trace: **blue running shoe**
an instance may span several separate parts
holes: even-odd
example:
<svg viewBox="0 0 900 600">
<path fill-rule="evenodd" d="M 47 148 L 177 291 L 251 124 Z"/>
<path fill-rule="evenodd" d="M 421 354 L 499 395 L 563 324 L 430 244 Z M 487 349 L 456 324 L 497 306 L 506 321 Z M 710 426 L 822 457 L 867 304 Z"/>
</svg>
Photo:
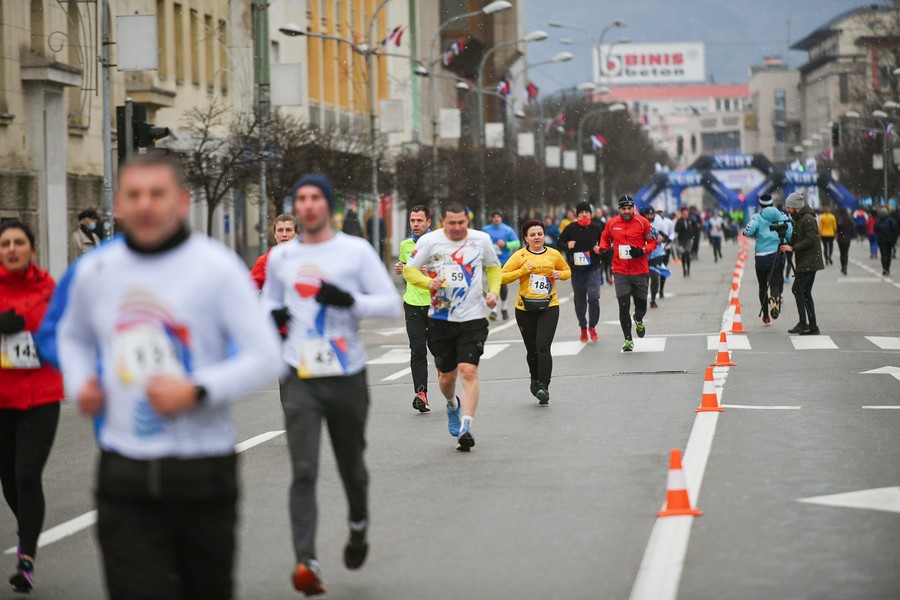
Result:
<svg viewBox="0 0 900 600">
<path fill-rule="evenodd" d="M 467 425 L 466 427 L 460 430 L 460 434 L 458 440 L 457 450 L 463 452 L 468 452 L 475 444 L 474 438 L 469 429 Z"/>
<path fill-rule="evenodd" d="M 454 437 L 458 437 L 460 434 L 460 417 L 461 403 L 458 395 L 456 398 L 457 406 L 455 409 L 447 408 L 448 426 L 449 433 Z"/>
</svg>

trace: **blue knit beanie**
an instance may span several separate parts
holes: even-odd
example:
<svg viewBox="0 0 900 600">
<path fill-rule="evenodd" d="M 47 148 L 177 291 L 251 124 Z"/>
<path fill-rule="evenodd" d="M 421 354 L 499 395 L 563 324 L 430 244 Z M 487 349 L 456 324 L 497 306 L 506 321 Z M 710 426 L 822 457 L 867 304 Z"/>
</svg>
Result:
<svg viewBox="0 0 900 600">
<path fill-rule="evenodd" d="M 322 193 L 328 202 L 330 211 L 334 212 L 336 201 L 335 193 L 332 182 L 326 175 L 315 173 L 311 173 L 303 176 L 294 183 L 290 196 L 293 204 L 297 192 L 300 188 L 310 185 L 314 186 L 320 189 Z"/>
</svg>

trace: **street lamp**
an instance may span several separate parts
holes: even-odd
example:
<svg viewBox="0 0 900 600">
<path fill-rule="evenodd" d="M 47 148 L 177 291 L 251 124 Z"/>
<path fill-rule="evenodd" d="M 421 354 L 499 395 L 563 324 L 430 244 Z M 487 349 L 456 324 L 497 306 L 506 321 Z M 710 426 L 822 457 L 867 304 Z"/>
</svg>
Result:
<svg viewBox="0 0 900 600">
<path fill-rule="evenodd" d="M 583 116 L 578 125 L 576 139 L 577 163 L 577 167 L 579 191 L 579 197 L 584 198 L 586 194 L 586 187 L 584 182 L 583 151 L 583 135 L 584 127 L 591 117 L 596 115 L 623 111 L 627 109 L 626 105 L 622 103 L 615 103 L 610 105 L 603 105 L 589 111 Z M 601 162 L 600 178 L 602 183 L 603 174 L 602 169 L 603 163 Z"/>
<path fill-rule="evenodd" d="M 879 110 L 874 110 L 871 114 L 872 118 L 878 119 L 882 129 L 881 133 L 883 137 L 882 157 L 883 179 L 883 201 L 886 205 L 888 201 L 889 185 L 889 172 L 891 161 L 888 155 L 888 144 L 892 136 L 889 130 L 891 124 L 886 120 L 890 117 L 885 111 Z M 861 114 L 856 111 L 849 111 L 845 113 L 845 117 L 859 119 Z M 894 107 L 885 102 L 885 108 L 892 109 Z"/>
<path fill-rule="evenodd" d="M 598 66 L 600 67 L 600 73 L 597 74 L 602 77 L 603 68 L 602 45 L 607 33 L 612 29 L 619 29 L 627 27 L 627 23 L 623 20 L 617 19 L 604 27 L 599 36 L 595 38 L 590 30 L 577 26 L 556 21 L 552 21 L 547 24 L 551 27 L 565 29 L 576 31 L 585 35 L 590 39 L 597 53 Z M 570 44 L 577 45 L 569 38 L 562 38 Z M 617 43 L 625 43 L 627 42 L 621 41 Z M 566 43 L 561 40 L 560 43 Z"/>
</svg>

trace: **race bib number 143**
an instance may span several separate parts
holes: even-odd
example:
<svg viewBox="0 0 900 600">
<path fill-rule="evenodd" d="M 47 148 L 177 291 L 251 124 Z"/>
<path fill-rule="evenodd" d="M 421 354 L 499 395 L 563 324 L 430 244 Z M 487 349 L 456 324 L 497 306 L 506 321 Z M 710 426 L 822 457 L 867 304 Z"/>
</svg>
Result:
<svg viewBox="0 0 900 600">
<path fill-rule="evenodd" d="M 41 365 L 36 347 L 31 333 L 26 331 L 19 332 L 21 333 L 0 336 L 0 368 L 5 369 L 36 369 L 41 367 Z"/>
</svg>

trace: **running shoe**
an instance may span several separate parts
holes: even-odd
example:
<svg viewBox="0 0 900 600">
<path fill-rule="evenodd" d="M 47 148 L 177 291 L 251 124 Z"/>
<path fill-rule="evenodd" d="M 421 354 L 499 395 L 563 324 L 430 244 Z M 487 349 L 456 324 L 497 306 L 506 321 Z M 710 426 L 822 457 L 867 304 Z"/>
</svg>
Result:
<svg viewBox="0 0 900 600">
<path fill-rule="evenodd" d="M 548 406 L 550 397 L 549 393 L 548 388 L 541 384 L 536 394 L 537 399 L 538 398 L 540 406 Z"/>
<path fill-rule="evenodd" d="M 344 563 L 347 569 L 352 570 L 360 569 L 366 559 L 369 546 L 367 539 L 367 527 L 359 531 L 351 530 L 347 541 L 344 546 L 343 557 Z"/>
<path fill-rule="evenodd" d="M 17 565 L 16 571 L 10 576 L 9 580 L 14 592 L 23 593 L 30 593 L 34 586 L 34 565 L 30 560 L 24 559 L 20 559 Z"/>
<path fill-rule="evenodd" d="M 803 336 L 810 335 L 819 335 L 820 333 L 820 329 L 816 326 L 811 326 L 813 327 L 808 327 L 808 328 L 799 332 L 799 335 Z"/>
<path fill-rule="evenodd" d="M 645 337 L 646 331 L 646 327 L 642 321 L 635 321 L 636 331 L 639 338 Z"/>
<path fill-rule="evenodd" d="M 764 325 L 770 325 L 772 319 L 767 315 L 766 315 L 762 317 L 762 322 L 763 320 Z"/>
<path fill-rule="evenodd" d="M 588 335 L 587 328 L 581 328 L 580 338 L 580 342 L 583 343 L 587 343 L 588 339 Z"/>
<path fill-rule="evenodd" d="M 658 308 L 657 302 L 655 300 L 651 300 L 650 304 L 650 308 L 653 309 Z"/>
<path fill-rule="evenodd" d="M 788 334 L 800 334 L 804 332 L 809 330 L 809 326 L 805 323 L 799 323 L 792 328 L 788 330 Z"/>
<path fill-rule="evenodd" d="M 298 563 L 292 578 L 295 589 L 307 596 L 312 596 L 322 594 L 326 591 L 322 584 L 322 577 L 317 561 L 308 559 Z"/>
<path fill-rule="evenodd" d="M 592 327 L 588 329 L 588 332 L 590 340 L 590 341 L 595 343 L 598 342 L 599 338 L 595 328 Z"/>
<path fill-rule="evenodd" d="M 773 319 L 777 319 L 780 313 L 779 303 L 777 299 L 771 296 L 768 301 L 769 305 L 769 313 Z"/>
<path fill-rule="evenodd" d="M 623 352 L 629 352 L 633 351 L 634 347 L 634 342 L 630 339 L 626 339 L 624 342 L 622 349 Z"/>
<path fill-rule="evenodd" d="M 417 393 L 414 398 L 412 404 L 413 408 L 417 410 L 422 413 L 430 412 L 426 393 L 423 391 Z"/>
<path fill-rule="evenodd" d="M 458 437 L 458 441 L 457 450 L 463 452 L 467 452 L 475 445 L 475 441 L 467 425 L 465 428 L 460 430 L 460 434 Z"/>
<path fill-rule="evenodd" d="M 460 417 L 461 403 L 458 395 L 456 398 L 456 409 L 447 408 L 448 426 L 449 433 L 454 437 L 458 437 L 460 434 Z"/>
<path fill-rule="evenodd" d="M 537 380 L 532 379 L 531 382 L 530 386 L 530 390 L 531 394 L 535 397 L 537 397 L 538 390 L 540 389 L 540 382 Z"/>
<path fill-rule="evenodd" d="M 496 311 L 491 311 L 489 318 L 492 321 L 496 321 L 497 319 L 497 315 Z"/>
<path fill-rule="evenodd" d="M 509 314 L 507 310 L 506 309 L 502 309 L 501 313 L 502 315 L 502 320 L 506 321 L 507 320 L 509 319 Z"/>
</svg>

